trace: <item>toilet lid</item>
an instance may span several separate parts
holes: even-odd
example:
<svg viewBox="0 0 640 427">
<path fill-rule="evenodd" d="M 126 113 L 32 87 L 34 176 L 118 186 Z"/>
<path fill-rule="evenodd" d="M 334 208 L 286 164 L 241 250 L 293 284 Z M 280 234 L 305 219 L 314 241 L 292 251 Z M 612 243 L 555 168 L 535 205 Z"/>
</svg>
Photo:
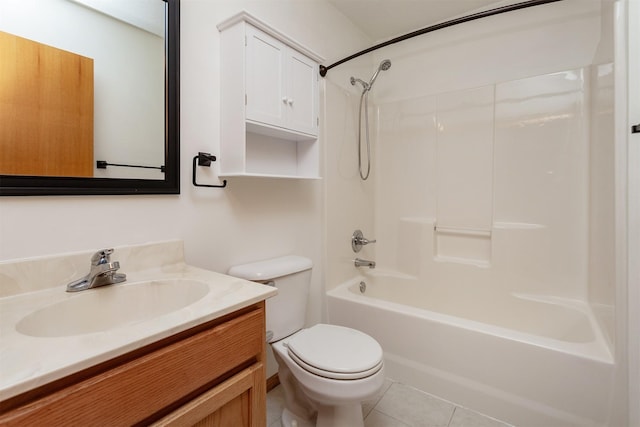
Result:
<svg viewBox="0 0 640 427">
<path fill-rule="evenodd" d="M 287 345 L 290 356 L 302 367 L 318 375 L 336 379 L 353 379 L 364 378 L 377 372 L 382 367 L 382 350 L 378 342 L 368 335 L 354 329 L 333 325 L 319 324 L 312 327 L 298 332 L 288 340 Z"/>
</svg>

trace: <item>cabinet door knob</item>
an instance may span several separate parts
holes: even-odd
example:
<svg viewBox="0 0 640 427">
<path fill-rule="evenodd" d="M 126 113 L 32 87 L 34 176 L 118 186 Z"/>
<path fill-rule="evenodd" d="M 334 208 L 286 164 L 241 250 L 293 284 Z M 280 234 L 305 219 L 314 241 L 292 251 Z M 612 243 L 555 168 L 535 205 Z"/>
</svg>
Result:
<svg viewBox="0 0 640 427">
<path fill-rule="evenodd" d="M 282 100 L 282 102 L 286 104 L 288 102 L 288 98 L 287 97 L 283 97 Z"/>
<path fill-rule="evenodd" d="M 293 99 L 289 98 L 288 100 L 288 104 L 291 105 L 293 105 L 293 101 L 294 103 Z"/>
</svg>

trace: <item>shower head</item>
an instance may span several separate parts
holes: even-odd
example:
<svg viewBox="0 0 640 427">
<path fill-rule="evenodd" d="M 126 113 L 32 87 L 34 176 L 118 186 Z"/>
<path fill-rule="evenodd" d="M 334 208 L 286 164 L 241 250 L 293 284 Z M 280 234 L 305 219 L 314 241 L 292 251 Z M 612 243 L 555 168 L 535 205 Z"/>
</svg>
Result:
<svg viewBox="0 0 640 427">
<path fill-rule="evenodd" d="M 389 69 L 391 66 L 391 61 L 388 59 L 386 59 L 382 61 L 379 66 L 380 69 L 385 71 Z"/>
<path fill-rule="evenodd" d="M 388 70 L 391 66 L 391 62 L 388 58 L 380 63 L 378 68 L 373 75 L 368 83 L 358 78 L 353 77 L 349 78 L 352 85 L 356 85 L 356 83 L 360 83 L 363 87 L 363 94 L 369 91 L 372 87 L 380 71 L 384 71 Z"/>
<path fill-rule="evenodd" d="M 378 68 L 370 80 L 368 84 L 368 90 L 370 90 L 374 83 L 378 75 L 381 70 L 384 71 L 388 70 L 391 66 L 391 62 L 389 59 L 385 59 L 380 63 Z"/>
</svg>

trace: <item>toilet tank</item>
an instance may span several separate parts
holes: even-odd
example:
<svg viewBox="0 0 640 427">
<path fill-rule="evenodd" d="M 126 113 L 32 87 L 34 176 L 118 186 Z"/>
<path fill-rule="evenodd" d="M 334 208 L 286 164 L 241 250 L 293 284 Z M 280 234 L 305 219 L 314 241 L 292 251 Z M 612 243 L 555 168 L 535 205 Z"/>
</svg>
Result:
<svg viewBox="0 0 640 427">
<path fill-rule="evenodd" d="M 267 338 L 269 342 L 275 342 L 290 335 L 303 328 L 306 320 L 306 308 L 311 278 L 312 260 L 299 256 L 285 256 L 231 267 L 228 272 L 229 275 L 252 281 L 273 285 L 278 289 L 278 294 L 266 300 L 266 316 Z"/>
</svg>

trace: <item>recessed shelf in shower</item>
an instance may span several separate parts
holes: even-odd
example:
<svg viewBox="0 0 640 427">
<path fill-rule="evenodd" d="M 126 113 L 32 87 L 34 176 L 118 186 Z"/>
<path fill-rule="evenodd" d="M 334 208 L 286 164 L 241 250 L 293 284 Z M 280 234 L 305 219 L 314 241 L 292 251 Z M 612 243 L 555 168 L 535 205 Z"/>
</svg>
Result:
<svg viewBox="0 0 640 427">
<path fill-rule="evenodd" d="M 442 262 L 451 262 L 474 265 L 480 267 L 489 267 L 491 263 L 491 249 L 492 235 L 491 230 L 438 226 L 434 226 L 434 260 Z"/>
</svg>

